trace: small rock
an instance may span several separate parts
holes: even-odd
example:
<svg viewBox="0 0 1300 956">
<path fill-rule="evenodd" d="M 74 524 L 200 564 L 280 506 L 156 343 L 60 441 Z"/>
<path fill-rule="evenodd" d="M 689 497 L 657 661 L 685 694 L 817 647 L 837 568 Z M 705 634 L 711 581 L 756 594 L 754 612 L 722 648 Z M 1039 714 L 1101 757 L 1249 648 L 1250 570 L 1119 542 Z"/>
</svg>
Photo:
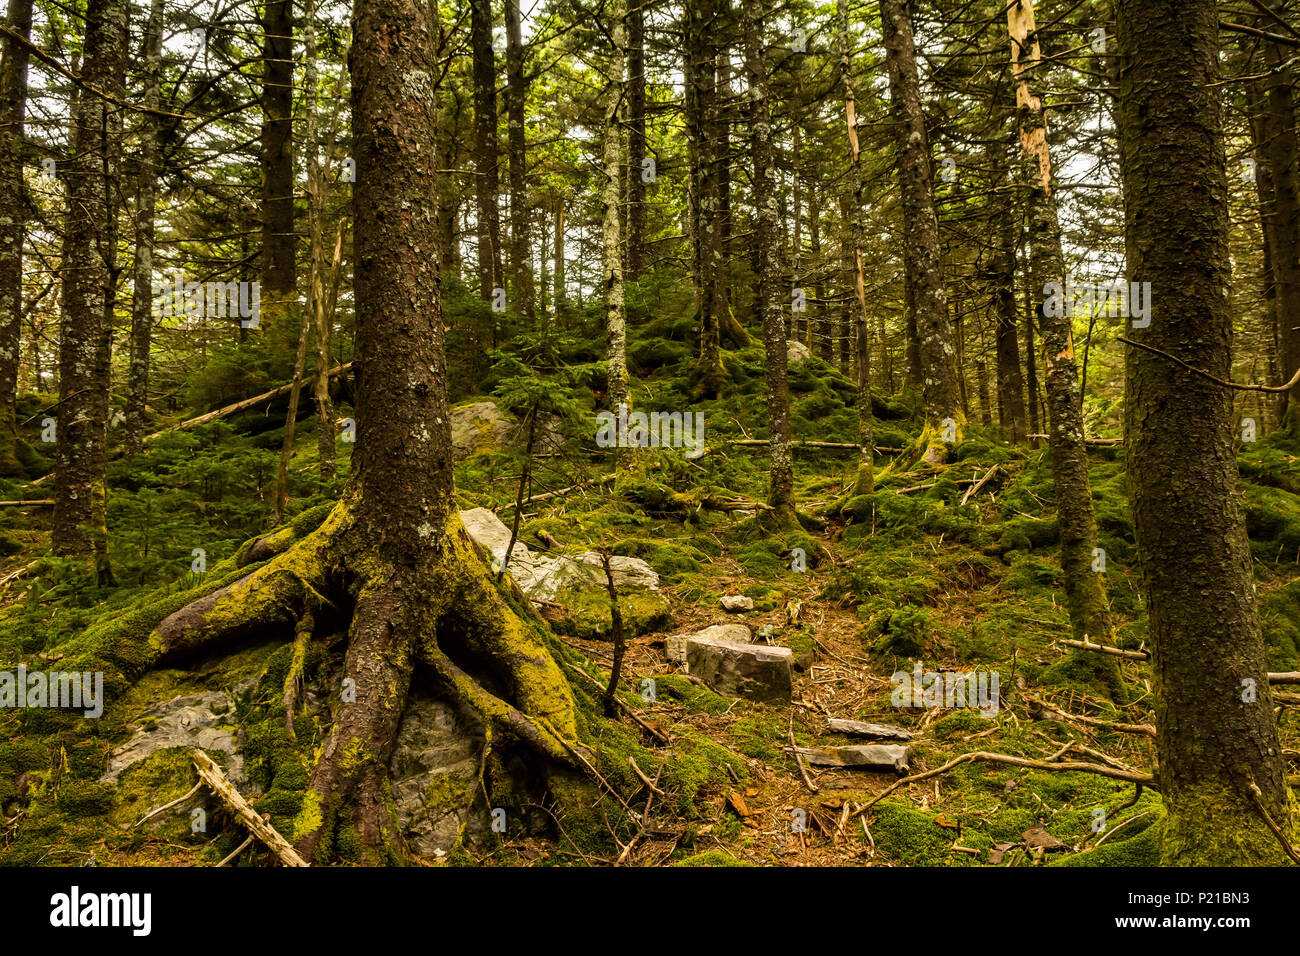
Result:
<svg viewBox="0 0 1300 956">
<path fill-rule="evenodd" d="M 891 769 L 900 773 L 908 772 L 911 748 L 900 745 L 878 744 L 867 744 L 841 747 L 796 747 L 799 754 L 811 764 L 818 766 L 869 769 Z"/>
<path fill-rule="evenodd" d="M 792 670 L 793 652 L 788 648 L 762 646 L 694 636 L 687 643 L 687 659 L 689 672 L 719 694 L 765 702 L 789 702 L 792 697 Z"/>
<path fill-rule="evenodd" d="M 752 598 L 746 596 L 734 595 L 727 595 L 721 598 L 721 607 L 729 613 L 737 613 L 754 610 L 754 602 Z"/>
<path fill-rule="evenodd" d="M 511 423 L 494 402 L 484 401 L 452 408 L 451 413 L 451 426 L 454 457 L 458 460 L 484 452 L 494 451 L 507 441 L 511 428 Z"/>
<path fill-rule="evenodd" d="M 698 637 L 715 639 L 744 644 L 751 643 L 752 638 L 750 629 L 744 624 L 727 624 L 710 626 L 696 632 L 668 636 L 665 640 L 665 653 L 669 660 L 684 664 L 687 659 L 686 645 L 689 640 Z"/>
<path fill-rule="evenodd" d="M 787 340 L 787 360 L 788 364 L 795 364 L 806 361 L 812 357 L 811 352 L 807 345 L 796 340 Z"/>
<path fill-rule="evenodd" d="M 231 718 L 227 716 L 231 703 L 227 693 L 214 691 L 187 695 L 162 703 L 141 715 L 142 719 L 151 718 L 150 729 L 140 729 L 126 742 L 112 751 L 106 772 L 100 782 L 116 782 L 125 769 L 159 751 L 175 747 L 199 748 L 211 753 L 219 752 L 228 755 L 226 771 L 232 783 L 239 786 L 245 783 L 242 758 L 239 753 L 235 733 L 223 726 L 230 723 Z"/>
<path fill-rule="evenodd" d="M 872 723 L 845 719 L 831 718 L 828 722 L 828 729 L 833 732 L 878 739 L 909 741 L 913 739 L 913 734 L 908 730 L 890 725 Z"/>
</svg>

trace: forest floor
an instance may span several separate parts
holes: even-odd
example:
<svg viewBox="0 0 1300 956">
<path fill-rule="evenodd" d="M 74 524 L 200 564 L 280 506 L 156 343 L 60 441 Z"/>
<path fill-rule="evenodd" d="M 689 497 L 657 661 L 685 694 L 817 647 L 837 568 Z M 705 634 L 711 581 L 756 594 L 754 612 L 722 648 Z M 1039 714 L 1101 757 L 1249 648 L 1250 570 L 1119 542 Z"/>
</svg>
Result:
<svg viewBox="0 0 1300 956">
<path fill-rule="evenodd" d="M 910 773 L 926 772 L 973 750 L 1043 761 L 1077 760 L 1147 773 L 1154 753 L 1150 738 L 1078 721 L 1041 719 L 1040 701 L 1068 715 L 1135 725 L 1151 722 L 1149 664 L 1124 660 L 1121 702 L 1075 677 L 1069 661 L 1048 450 L 1009 447 L 990 431 L 973 427 L 942 470 L 897 474 L 883 451 L 874 495 L 848 501 L 822 530 L 769 532 L 749 510 L 717 510 L 716 501 L 765 496 L 764 450 L 726 442 L 761 434 L 761 348 L 728 355 L 735 387 L 702 407 L 710 417 L 709 453 L 696 461 L 659 449 L 612 488 L 578 490 L 525 509 L 519 535 L 532 548 L 571 551 L 604 545 L 654 566 L 670 602 L 672 622 L 633 627 L 620 696 L 627 708 L 669 737 L 669 746 L 647 744 L 646 775 L 677 781 L 651 800 L 640 826 L 620 825 L 617 842 L 566 833 L 479 835 L 456 861 L 492 864 L 759 865 L 994 865 L 1154 863 L 1163 811 L 1156 791 L 1091 773 L 969 762 L 870 802 L 900 779 L 891 771 L 803 767 L 790 747 L 861 743 L 828 730 L 829 717 L 885 723 L 913 731 Z M 76 654 L 90 636 L 127 622 L 151 630 L 161 600 L 172 606 L 230 576 L 239 544 L 265 531 L 283 418 L 269 409 L 160 438 L 145 456 L 112 463 L 110 513 L 119 585 L 90 590 L 67 563 L 46 556 L 48 509 L 9 509 L 0 516 L 0 660 L 37 668 Z M 113 785 L 99 782 L 111 750 L 134 732 L 146 703 L 172 695 L 281 681 L 291 633 L 180 672 L 151 673 L 111 703 L 102 721 L 70 725 L 28 712 L 0 711 L 0 863 L 214 863 L 244 839 L 227 821 L 217 838 L 191 833 L 183 816 L 141 831 L 134 824 L 144 812 L 182 795 L 195 782 L 187 753 L 157 755 Z M 1300 669 L 1300 444 L 1278 436 L 1242 447 L 1240 468 L 1271 670 Z M 665 656 L 665 637 L 723 623 L 743 623 L 797 657 L 792 706 L 755 703 L 716 695 Z M 1104 569 L 1120 647 L 1141 650 L 1146 634 L 1120 448 L 1103 446 L 1089 453 Z M 847 442 L 855 428 L 851 382 L 817 359 L 792 368 L 796 438 Z M 266 771 L 256 806 L 277 827 L 291 830 L 306 779 L 258 729 L 284 723 L 264 697 L 238 703 L 252 763 Z M 999 674 L 997 713 L 962 707 L 895 707 L 891 674 L 923 670 Z M 457 464 L 461 506 L 494 508 L 508 522 L 521 465 L 518 448 L 502 446 Z M 808 513 L 839 495 L 849 477 L 850 457 L 827 449 L 798 451 L 798 495 Z M 314 423 L 303 420 L 293 472 L 291 518 L 322 510 L 338 488 L 317 489 Z M 539 458 L 532 491 L 566 487 L 608 472 L 608 459 Z M 570 629 L 556 637 L 582 654 L 588 676 L 606 681 L 613 646 L 592 632 Z M 904 447 L 916 429 L 904 406 L 882 397 L 877 437 L 883 448 Z M 0 482 L 0 498 L 29 500 L 50 494 L 46 483 Z M 1285 706 L 1280 710 L 1284 745 L 1293 756 L 1300 746 L 1300 724 Z M 723 595 L 751 596 L 754 610 L 732 615 L 719 606 Z M 677 385 L 649 377 L 647 408 Z M 994 478 L 962 504 L 973 483 L 997 466 Z M 633 802 L 642 809 L 650 791 L 633 783 Z M 806 571 L 791 566 L 796 547 L 807 553 Z M 674 368 L 671 355 L 655 359 L 664 376 Z M 340 476 L 346 474 L 349 446 L 341 445 Z M 43 407 L 34 395 L 24 419 Z M 321 668 L 339 648 L 323 648 Z"/>
</svg>

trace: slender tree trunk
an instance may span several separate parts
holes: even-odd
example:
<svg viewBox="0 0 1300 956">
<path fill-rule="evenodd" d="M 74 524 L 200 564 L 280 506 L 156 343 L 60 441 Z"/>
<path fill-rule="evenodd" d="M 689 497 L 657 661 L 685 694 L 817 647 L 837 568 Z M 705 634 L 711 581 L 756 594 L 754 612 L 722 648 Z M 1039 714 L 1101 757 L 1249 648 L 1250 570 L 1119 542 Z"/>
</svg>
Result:
<svg viewBox="0 0 1300 956">
<path fill-rule="evenodd" d="M 1016 291 L 1016 264 L 1014 207 L 1008 198 L 996 202 L 995 224 L 997 245 L 993 263 L 996 322 L 995 343 L 996 358 L 998 419 L 1006 437 L 1013 443 L 1021 443 L 1026 437 L 1026 415 L 1018 333 L 1018 305 Z"/>
<path fill-rule="evenodd" d="M 506 65 L 508 78 L 506 85 L 510 189 L 512 296 L 514 309 L 529 320 L 533 320 L 535 311 L 532 255 L 529 237 L 530 215 L 527 193 L 527 151 L 525 117 L 528 86 L 524 68 L 525 52 L 521 32 L 519 0 L 505 0 L 507 43 Z"/>
<path fill-rule="evenodd" d="M 627 280 L 634 282 L 641 278 L 646 268 L 646 183 L 643 177 L 643 163 L 647 155 L 646 124 L 646 82 L 645 75 L 644 0 L 633 0 L 627 18 L 628 64 L 628 86 L 627 95 L 628 117 L 627 239 L 626 244 Z"/>
<path fill-rule="evenodd" d="M 478 250 L 480 295 L 486 300 L 492 300 L 495 289 L 504 287 L 501 245 L 500 217 L 498 203 L 499 191 L 496 77 L 495 59 L 492 43 L 492 12 L 489 0 L 470 0 L 471 44 L 472 49 L 475 111 L 475 143 Z"/>
<path fill-rule="evenodd" d="M 18 442 L 14 408 L 17 391 L 23 309 L 23 248 L 25 224 L 28 218 L 23 169 L 23 152 L 29 54 L 27 48 L 10 38 L 5 38 L 0 56 L 0 477 L 16 476 L 23 471 L 16 454 Z M 7 22 L 9 29 L 27 39 L 31 36 L 32 0 L 9 0 Z"/>
<path fill-rule="evenodd" d="M 896 138 L 904 224 L 904 256 L 912 265 L 912 299 L 917 331 L 917 348 L 925 426 L 917 445 L 925 462 L 940 465 L 946 458 L 945 445 L 959 441 L 965 424 L 960 406 L 955 365 L 956 344 L 948 314 L 944 285 L 937 215 L 933 196 L 928 138 L 923 111 L 908 0 L 879 0 L 889 77 Z"/>
<path fill-rule="evenodd" d="M 153 311 L 152 287 L 156 202 L 161 160 L 161 138 L 160 117 L 145 112 L 141 117 L 135 226 L 135 249 L 131 330 L 124 437 L 125 452 L 129 456 L 137 454 L 142 447 L 149 378 Z M 160 104 L 161 60 L 164 0 L 152 0 L 143 48 L 144 106 L 156 110 Z"/>
<path fill-rule="evenodd" d="M 1292 74 L 1288 66 L 1289 54 L 1284 54 L 1275 43 L 1264 42 L 1264 60 L 1268 68 L 1262 129 L 1268 160 L 1268 174 L 1272 187 L 1268 227 L 1273 239 L 1271 257 L 1282 350 L 1280 368 L 1283 381 L 1288 381 L 1300 366 L 1300 149 L 1297 138 Z M 1300 428 L 1300 385 L 1287 394 L 1284 421 L 1290 429 Z"/>
<path fill-rule="evenodd" d="M 1149 616 L 1160 788 L 1168 814 L 1163 833 L 1162 863 L 1247 865 L 1287 862 L 1264 814 L 1287 833 L 1294 832 L 1256 605 L 1252 562 L 1240 500 L 1232 393 L 1162 356 L 1131 348 L 1127 353 L 1125 410 L 1130 498 Z M 1230 377 L 1232 324 L 1227 292 L 1230 275 L 1228 201 L 1222 128 L 1217 4 L 1209 0 L 1119 0 L 1116 8 L 1120 66 L 1118 124 L 1126 217 L 1126 254 L 1129 279 L 1152 282 L 1150 327 L 1130 331 L 1133 338 L 1221 379 Z"/>
<path fill-rule="evenodd" d="M 297 240 L 294 219 L 294 166 L 292 125 L 293 107 L 293 0 L 266 0 L 264 18 L 262 109 L 263 123 L 261 144 L 263 239 L 261 289 L 262 313 L 271 316 L 283 315 L 296 301 L 297 284 L 296 261 Z"/>
<path fill-rule="evenodd" d="M 764 0 L 753 0 L 745 5 L 744 19 L 746 64 L 748 70 L 753 172 L 753 194 L 756 213 L 755 240 L 760 258 L 759 299 L 765 347 L 770 466 L 768 503 L 774 510 L 773 517 L 778 525 L 791 526 L 796 523 L 792 448 L 791 444 L 787 344 L 781 258 L 777 242 L 777 195 L 779 183 L 774 160 L 773 137 L 768 70 L 764 45 Z"/>
<path fill-rule="evenodd" d="M 853 280 L 856 305 L 854 327 L 859 449 L 857 469 L 851 493 L 855 495 L 873 494 L 874 426 L 870 389 L 871 357 L 863 259 L 863 213 L 866 209 L 865 182 L 860 155 L 851 53 L 852 47 L 846 0 L 837 0 L 837 35 L 840 48 L 840 70 L 844 93 L 847 135 L 849 146 L 850 185 L 853 190 L 853 205 L 847 225 L 851 236 L 853 263 Z"/>
<path fill-rule="evenodd" d="M 324 224 L 328 195 L 328 178 L 319 158 L 316 84 L 318 75 L 315 30 L 316 0 L 306 0 L 304 10 L 305 55 L 305 82 L 307 102 L 307 125 L 306 138 L 308 179 L 309 271 L 308 309 L 315 340 L 315 362 L 312 388 L 318 421 L 319 488 L 324 494 L 335 478 L 335 439 L 333 406 L 329 391 L 330 345 L 333 321 L 333 311 L 327 288 L 331 284 L 328 278 L 324 244 Z M 325 150 L 327 164 L 333 144 L 334 130 L 332 122 Z M 341 253 L 342 223 L 335 255 Z M 332 271 L 336 275 L 340 264 L 335 258 Z"/>
<path fill-rule="evenodd" d="M 626 0 L 614 0 L 610 15 L 610 32 L 613 42 L 609 65 L 603 136 L 603 161 L 605 180 L 602 196 L 604 210 L 602 230 L 602 262 L 605 303 L 605 328 L 609 402 L 616 415 L 621 406 L 630 410 L 631 398 L 626 356 L 626 314 L 624 296 L 622 237 L 623 209 L 620 192 L 625 161 L 618 115 L 624 88 L 624 60 Z M 627 456 L 620 444 L 618 457 L 625 460 Z"/>
<path fill-rule="evenodd" d="M 116 256 L 122 125 L 121 108 L 89 92 L 83 92 L 74 107 L 72 123 L 73 155 L 66 168 L 68 207 L 64 242 L 62 320 L 60 351 L 60 402 L 56 434 L 55 501 L 51 544 L 56 553 L 93 558 L 99 583 L 111 583 L 106 524 L 106 445 L 109 402 L 112 324 L 118 268 Z M 89 0 L 86 10 L 86 30 L 81 74 L 89 86 L 121 100 L 125 91 L 129 11 L 128 0 Z"/>
<path fill-rule="evenodd" d="M 1027 189 L 1032 271 L 1037 284 L 1036 313 L 1043 341 L 1052 467 L 1061 535 L 1060 556 L 1074 639 L 1088 639 L 1095 643 L 1113 643 L 1113 633 L 1102 575 L 1095 568 L 1096 526 L 1089 480 L 1078 371 L 1074 354 L 1072 304 L 1061 301 L 1066 280 L 1043 104 L 1029 85 L 1042 61 L 1031 0 L 1020 0 L 1007 9 L 1025 185 Z M 1122 695 L 1117 661 L 1111 656 L 1085 651 L 1073 651 L 1066 665 L 1071 672 L 1106 686 L 1113 696 Z M 1058 290 L 1055 302 L 1052 287 Z"/>
<path fill-rule="evenodd" d="M 554 244 L 553 253 L 554 313 L 557 324 L 562 325 L 562 317 L 567 302 L 564 234 L 565 226 L 565 209 L 563 200 L 556 200 L 554 207 Z"/>
</svg>

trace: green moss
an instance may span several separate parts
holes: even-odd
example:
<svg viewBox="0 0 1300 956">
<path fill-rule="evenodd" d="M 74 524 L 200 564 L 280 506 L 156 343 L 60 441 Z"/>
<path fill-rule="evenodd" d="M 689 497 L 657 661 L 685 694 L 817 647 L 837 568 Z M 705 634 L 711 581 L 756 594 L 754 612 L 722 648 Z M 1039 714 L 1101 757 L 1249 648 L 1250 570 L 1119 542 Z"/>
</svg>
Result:
<svg viewBox="0 0 1300 956">
<path fill-rule="evenodd" d="M 593 590 L 564 589 L 555 599 L 566 611 L 561 618 L 551 623 L 557 633 L 592 640 L 611 640 L 611 621 L 609 598 L 604 592 Z M 630 639 L 646 633 L 664 630 L 671 625 L 671 610 L 667 598 L 656 592 L 627 590 L 619 595 L 619 606 L 623 624 L 625 638 Z"/>
<path fill-rule="evenodd" d="M 724 851 L 715 849 L 696 854 L 670 864 L 675 867 L 741 867 L 749 865 Z"/>
<path fill-rule="evenodd" d="M 957 831 L 947 830 L 935 823 L 934 816 L 901 804 L 885 802 L 876 805 L 874 809 L 876 820 L 870 827 L 879 852 L 905 865 L 915 866 L 962 865 L 949 851 Z M 955 857 L 965 857 L 963 853 Z"/>
<path fill-rule="evenodd" d="M 1113 839 L 1098 847 L 1084 852 L 1051 860 L 1049 865 L 1092 867 L 1150 867 L 1161 865 L 1162 840 L 1165 824 L 1164 818 L 1160 818 L 1145 826 L 1123 839 Z"/>
</svg>

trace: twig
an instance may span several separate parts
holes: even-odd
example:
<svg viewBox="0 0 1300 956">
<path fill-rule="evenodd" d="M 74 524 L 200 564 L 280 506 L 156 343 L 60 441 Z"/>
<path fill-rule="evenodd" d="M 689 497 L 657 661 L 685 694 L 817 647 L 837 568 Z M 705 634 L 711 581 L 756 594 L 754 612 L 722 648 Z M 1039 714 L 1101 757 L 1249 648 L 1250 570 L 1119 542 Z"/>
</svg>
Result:
<svg viewBox="0 0 1300 956">
<path fill-rule="evenodd" d="M 138 827 L 153 817 L 165 811 L 181 804 L 187 801 L 195 795 L 201 788 L 203 784 L 201 779 L 190 791 L 183 796 L 151 811 L 134 824 L 133 829 Z"/>
<path fill-rule="evenodd" d="M 963 506 L 984 487 L 987 482 L 999 471 L 999 466 L 994 464 L 981 479 L 967 490 L 960 501 L 959 506 Z"/>
<path fill-rule="evenodd" d="M 815 793 L 819 792 L 819 787 L 812 782 L 806 769 L 793 733 L 793 710 L 790 715 L 788 733 L 790 742 L 799 770 L 804 782 L 811 792 Z"/>
<path fill-rule="evenodd" d="M 1236 383 L 1222 379 L 1195 367 L 1166 351 L 1128 339 L 1123 336 L 1116 336 L 1116 340 L 1133 347 L 1158 355 L 1176 363 L 1189 371 L 1225 388 L 1246 391 L 1252 391 L 1276 394 L 1287 393 L 1300 382 L 1300 369 L 1285 385 L 1275 386 Z M 1283 42 L 1297 43 L 1297 41 L 1283 39 Z"/>
<path fill-rule="evenodd" d="M 1300 864 L 1300 855 L 1292 845 L 1283 831 L 1273 819 L 1263 804 L 1262 792 L 1252 778 L 1248 783 L 1248 789 L 1257 808 L 1267 824 L 1277 838 L 1287 854 L 1296 863 Z"/>
<path fill-rule="evenodd" d="M 254 842 L 254 837 L 250 835 L 234 850 L 217 864 L 218 868 L 224 866 L 235 858 L 245 849 Z"/>
</svg>

